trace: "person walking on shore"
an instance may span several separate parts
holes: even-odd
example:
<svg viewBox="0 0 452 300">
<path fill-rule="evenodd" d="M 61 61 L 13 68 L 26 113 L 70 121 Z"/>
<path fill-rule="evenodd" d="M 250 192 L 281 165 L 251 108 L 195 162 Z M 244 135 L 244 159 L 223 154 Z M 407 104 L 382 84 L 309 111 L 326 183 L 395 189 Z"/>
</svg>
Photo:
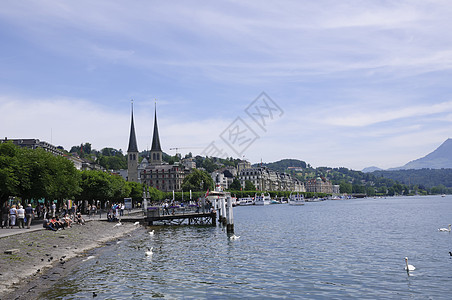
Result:
<svg viewBox="0 0 452 300">
<path fill-rule="evenodd" d="M 9 224 L 9 214 L 10 208 L 8 204 L 6 203 L 2 206 L 1 211 L 1 215 L 2 219 L 1 226 L 3 229 L 4 227 L 8 228 Z"/>
<path fill-rule="evenodd" d="M 25 228 L 24 220 L 25 218 L 25 210 L 24 210 L 22 205 L 19 205 L 19 208 L 17 210 L 17 224 L 19 228 Z"/>
<path fill-rule="evenodd" d="M 51 206 L 52 213 L 52 217 L 56 217 L 56 204 L 53 202 Z"/>
<path fill-rule="evenodd" d="M 16 221 L 16 216 L 17 212 L 16 207 L 17 206 L 13 205 L 12 206 L 9 213 L 10 219 L 10 228 L 12 229 L 14 225 L 15 227 Z"/>
<path fill-rule="evenodd" d="M 25 208 L 25 212 L 27 227 L 27 229 L 30 229 L 30 227 L 32 219 L 34 216 L 33 208 L 32 208 L 31 204 L 27 204 L 29 205 Z"/>
</svg>

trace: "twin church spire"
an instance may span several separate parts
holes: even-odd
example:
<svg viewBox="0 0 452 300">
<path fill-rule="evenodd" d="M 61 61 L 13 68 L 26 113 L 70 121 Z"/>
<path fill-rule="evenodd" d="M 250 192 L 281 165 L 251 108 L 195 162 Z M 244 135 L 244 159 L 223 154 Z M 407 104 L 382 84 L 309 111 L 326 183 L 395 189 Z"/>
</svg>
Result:
<svg viewBox="0 0 452 300">
<path fill-rule="evenodd" d="M 128 181 L 139 182 L 138 175 L 138 155 L 139 155 L 136 137 L 134 125 L 133 108 L 133 101 L 132 99 L 131 120 L 131 127 L 130 131 L 129 144 L 127 152 L 128 156 Z M 162 164 L 162 152 L 159 138 L 157 122 L 156 105 L 155 106 L 154 125 L 154 129 L 151 149 L 150 154 L 149 161 L 151 165 L 157 165 Z"/>
</svg>

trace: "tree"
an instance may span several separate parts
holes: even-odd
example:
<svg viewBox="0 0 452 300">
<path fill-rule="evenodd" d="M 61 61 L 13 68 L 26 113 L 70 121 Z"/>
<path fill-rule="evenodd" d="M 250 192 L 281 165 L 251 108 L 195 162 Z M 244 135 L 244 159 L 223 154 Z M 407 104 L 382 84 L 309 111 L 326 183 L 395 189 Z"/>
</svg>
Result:
<svg viewBox="0 0 452 300">
<path fill-rule="evenodd" d="M 47 192 L 49 199 L 58 199 L 58 208 L 62 205 L 64 199 L 72 198 L 76 195 L 81 191 L 79 184 L 80 173 L 75 167 L 73 163 L 67 159 L 60 156 L 49 158 L 49 163 L 48 167 L 51 175 L 49 179 Z"/>
<path fill-rule="evenodd" d="M 342 193 L 351 194 L 352 192 L 352 184 L 345 182 L 341 182 L 340 185 L 340 193 Z"/>
<path fill-rule="evenodd" d="M 132 204 L 134 207 L 136 203 L 141 202 L 143 195 L 143 186 L 141 183 L 135 182 L 126 182 L 130 190 L 128 197 L 132 198 Z"/>
<path fill-rule="evenodd" d="M 256 188 L 254 184 L 249 180 L 245 180 L 245 190 L 247 191 L 256 190 Z"/>
<path fill-rule="evenodd" d="M 99 200 L 103 203 L 108 199 L 112 198 L 113 195 L 112 190 L 112 185 L 108 174 L 104 172 L 96 170 L 94 171 L 89 170 L 81 171 L 81 179 L 80 184 L 82 191 L 77 199 L 82 200 L 87 200 L 91 203 L 93 203 L 93 200 Z"/>
<path fill-rule="evenodd" d="M 229 187 L 229 190 L 241 190 L 242 187 L 239 179 L 238 178 L 234 178 L 233 181 Z"/>
<path fill-rule="evenodd" d="M 19 193 L 20 183 L 20 172 L 21 168 L 19 163 L 20 149 L 11 142 L 7 142 L 5 143 L 0 143 L 0 205 L 3 206 L 10 196 L 16 195 Z"/>
<path fill-rule="evenodd" d="M 213 179 L 212 179 L 210 175 L 203 171 L 196 169 L 194 169 L 191 174 L 187 175 L 184 179 L 182 186 L 182 189 L 186 191 L 192 190 L 193 191 L 204 191 L 208 189 L 213 189 L 214 185 Z"/>
</svg>

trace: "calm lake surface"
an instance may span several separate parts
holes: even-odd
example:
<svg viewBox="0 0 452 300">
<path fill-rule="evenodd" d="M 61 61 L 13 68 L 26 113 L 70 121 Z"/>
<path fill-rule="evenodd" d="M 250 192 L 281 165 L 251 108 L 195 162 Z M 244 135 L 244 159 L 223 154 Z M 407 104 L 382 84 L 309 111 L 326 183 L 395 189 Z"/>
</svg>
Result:
<svg viewBox="0 0 452 300">
<path fill-rule="evenodd" d="M 119 243 L 115 243 L 95 252 L 95 257 L 79 264 L 74 271 L 43 296 L 49 299 L 80 299 L 91 298 L 94 290 L 98 295 L 97 299 L 146 299 L 157 297 L 172 299 L 281 298 L 335 299 L 354 298 L 380 299 L 385 298 L 408 299 L 450 299 L 452 291 L 452 257 L 448 254 L 452 249 L 452 233 L 437 230 L 452 223 L 452 196 L 435 197 L 402 197 L 398 198 L 338 200 L 309 203 L 303 206 L 276 205 L 241 207 L 234 208 L 235 233 L 241 238 L 230 242 L 221 227 L 197 227 L 189 226 L 155 227 L 155 236 L 151 236 L 144 229 Z M 404 270 L 406 255 L 417 269 L 409 274 Z M 147 246 L 153 247 L 153 258 L 147 258 L 144 253 Z"/>
</svg>

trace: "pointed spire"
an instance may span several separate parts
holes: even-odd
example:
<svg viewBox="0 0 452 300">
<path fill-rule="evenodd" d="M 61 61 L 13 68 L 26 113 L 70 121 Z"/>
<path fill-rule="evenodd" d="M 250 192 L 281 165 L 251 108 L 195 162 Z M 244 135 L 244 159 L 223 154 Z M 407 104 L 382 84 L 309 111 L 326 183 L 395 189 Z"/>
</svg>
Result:
<svg viewBox="0 0 452 300">
<path fill-rule="evenodd" d="M 155 109 L 154 126 L 153 138 L 152 142 L 151 151 L 162 151 L 161 149 L 159 137 L 157 122 L 156 106 L 156 102 L 155 104 Z"/>
<path fill-rule="evenodd" d="M 132 100 L 131 121 L 131 126 L 130 133 L 129 144 L 127 152 L 138 152 L 135 130 L 134 126 L 133 109 L 133 100 Z"/>
</svg>

